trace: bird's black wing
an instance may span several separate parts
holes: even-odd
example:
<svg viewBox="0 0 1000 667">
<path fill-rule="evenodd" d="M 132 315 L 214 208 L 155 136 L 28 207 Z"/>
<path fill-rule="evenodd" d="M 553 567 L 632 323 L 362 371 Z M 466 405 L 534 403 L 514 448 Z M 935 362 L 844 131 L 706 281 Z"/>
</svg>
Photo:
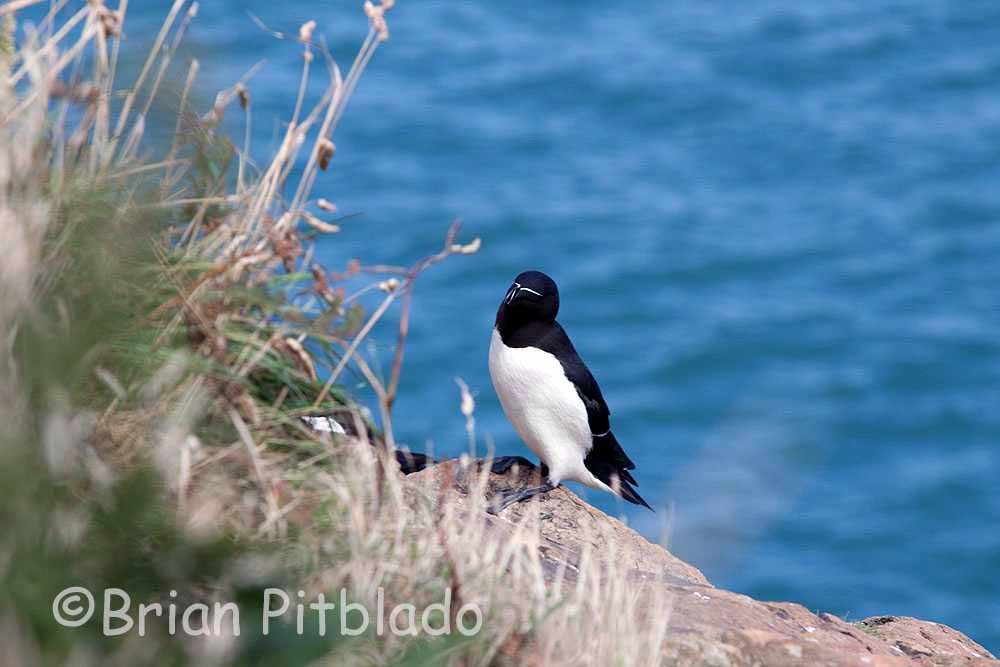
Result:
<svg viewBox="0 0 1000 667">
<path fill-rule="evenodd" d="M 555 356 L 562 366 L 566 376 L 574 385 L 587 410 L 588 420 L 592 434 L 599 435 L 610 430 L 609 420 L 610 412 L 597 382 L 575 349 L 564 329 L 556 322 L 548 324 L 545 333 L 538 337 L 535 346 Z"/>
<path fill-rule="evenodd" d="M 586 408 L 593 440 L 592 447 L 585 460 L 586 467 L 602 481 L 614 487 L 612 476 L 617 476 L 623 497 L 634 503 L 649 507 L 628 484 L 638 485 L 629 471 L 636 467 L 624 451 L 610 429 L 610 412 L 597 382 L 575 349 L 568 336 L 559 324 L 555 324 L 541 339 L 536 346 L 554 355 L 560 362 L 568 379 L 572 382 Z"/>
</svg>

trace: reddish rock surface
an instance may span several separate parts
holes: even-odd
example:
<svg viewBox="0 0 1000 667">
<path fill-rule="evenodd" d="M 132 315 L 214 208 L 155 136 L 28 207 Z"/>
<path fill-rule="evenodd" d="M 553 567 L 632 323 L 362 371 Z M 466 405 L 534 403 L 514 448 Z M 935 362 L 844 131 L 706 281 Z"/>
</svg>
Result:
<svg viewBox="0 0 1000 667">
<path fill-rule="evenodd" d="M 547 572 L 557 573 L 563 563 L 575 564 L 585 544 L 589 543 L 596 554 L 613 553 L 617 563 L 638 586 L 662 586 L 671 594 L 670 637 L 662 663 L 668 665 L 708 665 L 722 667 L 797 665 L 875 667 L 931 666 L 1000 667 L 1000 661 L 971 639 L 947 626 L 906 617 L 880 616 L 851 624 L 831 614 L 815 614 L 796 603 L 760 601 L 712 586 L 698 569 L 684 562 L 659 545 L 653 544 L 624 524 L 588 505 L 564 486 L 534 501 L 509 507 L 497 517 L 483 515 L 500 539 L 511 535 L 525 513 L 538 511 L 541 539 L 540 551 Z M 456 464 L 437 465 L 408 477 L 413 482 L 440 491 L 443 485 L 453 486 L 462 504 L 470 486 Z M 516 469 L 503 476 L 491 475 L 487 495 L 529 483 L 532 472 Z"/>
</svg>

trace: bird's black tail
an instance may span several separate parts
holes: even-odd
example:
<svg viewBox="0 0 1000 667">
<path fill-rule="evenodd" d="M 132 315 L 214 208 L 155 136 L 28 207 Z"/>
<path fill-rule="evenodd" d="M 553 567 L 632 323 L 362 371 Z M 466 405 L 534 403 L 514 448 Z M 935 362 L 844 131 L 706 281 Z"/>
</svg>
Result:
<svg viewBox="0 0 1000 667">
<path fill-rule="evenodd" d="M 600 436 L 594 436 L 593 446 L 585 460 L 585 465 L 592 474 L 613 489 L 617 490 L 620 496 L 629 502 L 652 509 L 633 487 L 639 485 L 629 471 L 636 467 L 623 450 L 613 435 L 610 431 Z"/>
<path fill-rule="evenodd" d="M 634 504 L 643 506 L 653 511 L 651 507 L 646 502 L 630 484 L 623 480 L 619 480 L 619 488 L 622 498 Z"/>
<path fill-rule="evenodd" d="M 587 466 L 595 476 L 614 490 L 624 499 L 631 503 L 643 506 L 652 511 L 652 509 L 633 487 L 632 484 L 637 484 L 629 472 L 624 469 L 617 469 L 611 464 L 597 464 L 592 467 Z"/>
</svg>

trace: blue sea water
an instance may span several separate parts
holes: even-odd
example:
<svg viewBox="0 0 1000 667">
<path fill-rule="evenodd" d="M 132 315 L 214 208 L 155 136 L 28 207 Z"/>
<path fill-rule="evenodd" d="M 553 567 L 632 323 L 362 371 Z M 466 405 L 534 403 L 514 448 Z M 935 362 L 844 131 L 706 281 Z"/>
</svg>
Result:
<svg viewBox="0 0 1000 667">
<path fill-rule="evenodd" d="M 395 423 L 399 437 L 414 449 L 454 455 L 467 449 L 455 375 L 476 391 L 477 430 L 502 453 L 528 454 L 503 416 L 487 376 L 487 349 L 495 308 L 514 275 L 528 267 L 548 271 L 561 285 L 563 323 L 603 387 L 618 438 L 636 463 L 641 493 L 659 510 L 655 515 L 592 492 L 587 498 L 655 539 L 667 532 L 671 549 L 703 570 L 714 583 L 760 598 L 789 600 L 854 619 L 887 612 L 947 622 L 1000 653 L 1000 269 L 1000 5 L 993 0 L 673 2 L 454 2 L 401 0 L 389 15 L 392 37 L 376 54 L 335 137 L 339 152 L 315 191 L 356 216 L 317 250 L 321 260 L 340 268 L 351 258 L 406 264 L 437 248 L 451 219 L 463 218 L 465 238 L 483 237 L 478 256 L 452 258 L 420 278 Z M 182 56 L 198 56 L 206 89 L 230 84 L 262 57 L 268 62 L 252 82 L 256 154 L 265 159 L 291 110 L 301 61 L 296 45 L 267 36 L 248 15 L 290 35 L 311 18 L 345 70 L 367 27 L 358 2 L 205 1 Z M 154 29 L 167 4 L 148 2 L 130 6 L 133 43 Z M 384 329 L 375 342 L 386 351 L 395 339 Z"/>
</svg>

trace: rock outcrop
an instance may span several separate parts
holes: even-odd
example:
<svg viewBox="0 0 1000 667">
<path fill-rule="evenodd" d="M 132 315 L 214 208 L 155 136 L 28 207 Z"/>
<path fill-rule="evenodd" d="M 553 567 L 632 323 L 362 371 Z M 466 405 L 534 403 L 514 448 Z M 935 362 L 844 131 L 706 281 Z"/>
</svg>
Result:
<svg viewBox="0 0 1000 667">
<path fill-rule="evenodd" d="M 940 624 L 899 616 L 878 616 L 852 624 L 826 612 L 817 615 L 796 603 L 759 601 L 744 595 L 713 587 L 698 569 L 684 562 L 659 545 L 651 543 L 629 527 L 589 505 L 563 486 L 533 502 L 539 502 L 540 555 L 547 572 L 554 574 L 563 569 L 570 577 L 586 541 L 597 554 L 614 553 L 618 568 L 624 568 L 636 586 L 662 586 L 672 598 L 669 635 L 664 665 L 711 665 L 721 667 L 800 665 L 899 667 L 929 666 L 1000 667 L 1000 660 L 960 632 Z M 461 504 L 469 491 L 468 479 L 454 463 L 444 463 L 408 476 L 411 481 L 439 492 L 443 486 L 453 487 Z M 517 522 L 534 509 L 529 503 L 511 506 L 499 515 L 483 517 L 500 538 L 513 535 Z M 533 471 L 515 469 L 502 476 L 490 475 L 487 495 L 531 483 Z"/>
</svg>

